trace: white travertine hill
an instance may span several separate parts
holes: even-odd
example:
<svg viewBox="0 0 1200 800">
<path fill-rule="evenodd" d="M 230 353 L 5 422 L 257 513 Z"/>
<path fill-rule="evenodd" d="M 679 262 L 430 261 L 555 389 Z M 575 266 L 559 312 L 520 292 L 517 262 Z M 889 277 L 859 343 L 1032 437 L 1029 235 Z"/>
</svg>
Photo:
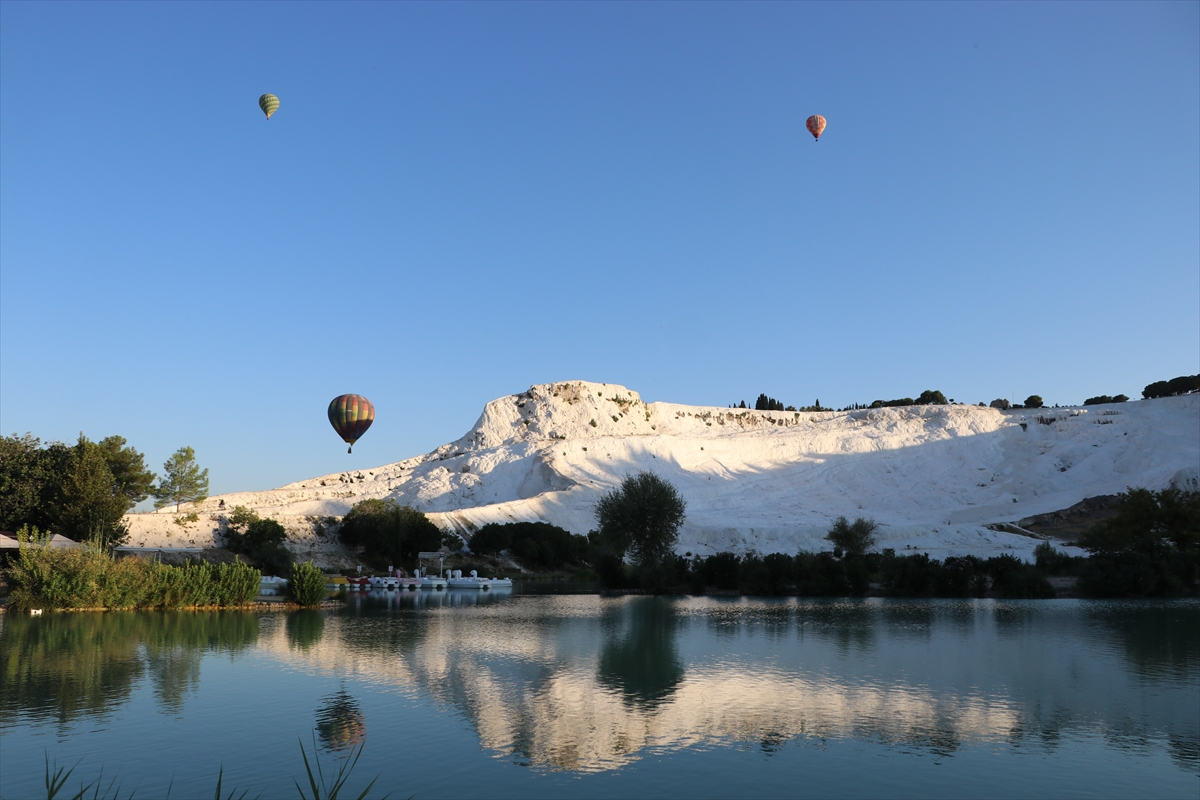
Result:
<svg viewBox="0 0 1200 800">
<path fill-rule="evenodd" d="M 264 492 L 236 493 L 209 498 L 201 507 L 201 524 L 182 529 L 173 523 L 174 511 L 129 515 L 132 545 L 214 544 L 215 519 L 239 504 L 284 521 L 301 551 L 305 540 L 317 550 L 313 526 L 367 498 L 393 498 L 427 513 L 438 525 L 464 534 L 488 522 L 547 521 L 581 534 L 594 527 L 595 500 L 637 470 L 652 470 L 675 485 L 689 504 L 678 550 L 706 554 L 723 550 L 773 552 L 825 549 L 823 537 L 836 516 L 874 518 L 880 525 L 880 547 L 918 550 L 936 556 L 1006 552 L 1027 556 L 1038 540 L 985 527 L 1069 507 L 1087 497 L 1120 492 L 1133 485 L 1159 489 L 1172 484 L 1195 487 L 1200 459 L 1200 395 L 1088 407 L 1005 411 L 966 405 L 905 407 L 839 412 L 770 412 L 643 402 L 637 393 L 618 385 L 573 381 L 532 386 L 527 392 L 491 401 L 468 434 L 425 455 L 371 469 L 325 475 Z"/>
</svg>

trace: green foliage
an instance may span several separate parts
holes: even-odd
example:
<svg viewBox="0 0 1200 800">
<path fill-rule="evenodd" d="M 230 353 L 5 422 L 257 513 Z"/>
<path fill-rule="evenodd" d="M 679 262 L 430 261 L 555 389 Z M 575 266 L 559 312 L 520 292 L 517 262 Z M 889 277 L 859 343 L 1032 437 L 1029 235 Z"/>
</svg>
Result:
<svg viewBox="0 0 1200 800">
<path fill-rule="evenodd" d="M 874 546 L 876 539 L 876 532 L 878 525 L 872 520 L 859 517 L 852 524 L 843 516 L 838 516 L 825 538 L 835 546 L 835 556 L 840 558 L 843 553 L 852 556 L 861 556 Z"/>
<path fill-rule="evenodd" d="M 643 471 L 625 479 L 620 487 L 602 496 L 594 508 L 601 541 L 606 550 L 621 559 L 628 552 L 638 566 L 648 568 L 663 564 L 672 556 L 679 530 L 685 518 L 686 503 L 672 484 L 650 472 Z"/>
<path fill-rule="evenodd" d="M 226 547 L 233 552 L 246 555 L 250 562 L 256 565 L 266 574 L 285 575 L 289 571 L 295 558 L 286 545 L 286 531 L 278 521 L 268 518 L 261 518 L 253 511 L 243 506 L 236 506 L 231 515 L 226 521 L 225 534 Z"/>
<path fill-rule="evenodd" d="M 1078 563 L 1081 559 L 1070 556 L 1056 549 L 1050 542 L 1046 541 L 1038 545 L 1033 552 L 1037 568 L 1044 573 L 1050 575 L 1062 575 L 1073 574 Z"/>
<path fill-rule="evenodd" d="M 342 542 L 351 547 L 361 547 L 365 556 L 374 563 L 387 564 L 415 563 L 418 552 L 438 550 L 442 542 L 442 532 L 422 513 L 408 506 L 402 506 L 393 499 L 369 499 L 356 504 L 344 518 L 339 534 Z"/>
<path fill-rule="evenodd" d="M 319 604 L 327 597 L 325 573 L 310 560 L 293 565 L 287 586 L 288 595 L 300 605 L 310 606 Z"/>
<path fill-rule="evenodd" d="M 1005 554 L 987 559 L 984 566 L 991 580 L 992 594 L 997 597 L 1019 599 L 1035 599 L 1052 598 L 1056 595 L 1048 580 L 1034 565 L 1028 564 L 1013 556 Z"/>
<path fill-rule="evenodd" d="M 1042 398 L 1038 395 L 1031 395 L 1025 400 L 1024 405 L 1026 408 L 1035 409 L 1043 407 L 1044 404 Z"/>
<path fill-rule="evenodd" d="M 152 493 L 156 499 L 154 504 L 157 509 L 175 503 L 177 512 L 182 502 L 198 503 L 207 498 L 209 489 L 208 469 L 201 470 L 195 460 L 194 449 L 185 446 L 176 451 L 163 465 L 164 476 L 158 485 L 152 488 Z"/>
<path fill-rule="evenodd" d="M 118 543 L 127 535 L 122 520 L 124 514 L 147 496 L 148 487 L 156 477 L 146 470 L 142 455 L 126 445 L 123 437 L 111 436 L 96 443 L 81 434 L 75 447 L 56 442 L 43 448 L 37 438 L 27 435 L 0 438 L 0 528 L 14 530 L 26 524 L 53 530 L 77 541 L 93 541 L 105 547 Z"/>
<path fill-rule="evenodd" d="M 294 782 L 302 800 L 338 800 L 339 795 L 360 757 L 364 746 L 360 744 L 353 748 L 347 757 L 341 760 L 337 773 L 332 775 L 327 779 L 317 755 L 318 750 L 315 733 L 313 737 L 314 753 L 313 762 L 318 770 L 315 776 L 302 742 L 300 744 L 303 761 L 310 789 L 312 794 L 308 796 L 298 782 Z M 372 779 L 357 797 L 357 800 L 364 800 L 378 779 L 378 775 Z"/>
<path fill-rule="evenodd" d="M 901 407 L 914 405 L 914 401 L 908 397 L 899 399 L 886 401 L 880 400 L 874 400 L 869 407 L 874 409 L 884 407 Z"/>
<path fill-rule="evenodd" d="M 1102 395 L 1089 398 L 1084 401 L 1084 406 L 1092 405 L 1116 403 L 1122 403 L 1126 402 L 1130 399 L 1121 393 L 1115 396 Z"/>
<path fill-rule="evenodd" d="M 921 394 L 913 403 L 917 405 L 930 405 L 934 404 L 943 405 L 948 404 L 947 399 L 941 391 L 933 390 L 924 390 Z"/>
<path fill-rule="evenodd" d="M 1200 374 L 1191 376 L 1180 376 L 1168 381 L 1157 381 L 1146 386 L 1142 393 L 1144 398 L 1149 399 L 1187 394 L 1200 391 Z"/>
<path fill-rule="evenodd" d="M 785 407 L 783 403 L 767 396 L 761 393 L 755 403 L 755 410 L 778 411 L 784 411 Z"/>
<path fill-rule="evenodd" d="M 573 534 L 562 528 L 542 522 L 520 522 L 504 524 L 492 523 L 484 526 L 472 536 L 469 545 L 472 553 L 483 555 L 496 555 L 505 550 L 533 566 L 551 569 L 581 563 L 588 553 L 589 545 L 587 537 Z"/>
<path fill-rule="evenodd" d="M 108 608 L 113 609 L 158 609 L 215 606 L 241 606 L 253 601 L 257 595 L 261 576 L 258 571 L 240 562 L 219 565 L 191 562 L 179 567 L 134 558 L 116 559 L 98 548 L 57 549 L 22 543 L 18 561 L 6 571 L 10 589 L 9 606 L 15 609 L 43 608 L 58 609 Z"/>
<path fill-rule="evenodd" d="M 1200 572 L 1200 492 L 1186 492 L 1171 488 L 1156 492 L 1143 488 L 1132 488 L 1120 495 L 1115 516 L 1094 527 L 1083 536 L 1079 544 L 1093 555 L 1081 569 L 1080 586 L 1085 593 L 1096 596 L 1166 596 L 1194 591 Z"/>
</svg>

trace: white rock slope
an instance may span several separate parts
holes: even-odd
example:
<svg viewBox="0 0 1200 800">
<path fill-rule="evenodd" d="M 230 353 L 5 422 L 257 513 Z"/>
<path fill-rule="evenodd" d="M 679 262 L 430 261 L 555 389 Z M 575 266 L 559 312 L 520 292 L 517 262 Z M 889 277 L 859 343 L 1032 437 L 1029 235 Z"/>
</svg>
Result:
<svg viewBox="0 0 1200 800">
<path fill-rule="evenodd" d="M 439 525 L 465 534 L 486 522 L 547 521 L 581 534 L 595 526 L 592 509 L 598 497 L 636 470 L 652 470 L 677 486 L 689 504 L 679 549 L 703 555 L 723 550 L 791 553 L 824 548 L 823 536 L 836 516 L 867 516 L 880 523 L 881 547 L 920 550 L 934 556 L 1007 552 L 1027 556 L 1037 541 L 984 527 L 1068 507 L 1087 497 L 1120 492 L 1131 486 L 1196 485 L 1200 453 L 1200 395 L 1081 408 L 1002 411 L 974 406 L 927 406 L 819 413 L 773 412 L 642 402 L 638 394 L 618 385 L 575 381 L 532 386 L 527 392 L 490 402 L 467 435 L 426 455 L 368 470 L 329 474 L 265 492 L 231 494 L 211 498 L 202 505 L 200 525 L 181 531 L 168 512 L 130 515 L 131 545 L 213 544 L 213 519 L 239 504 L 282 520 L 300 545 L 320 518 L 341 515 L 361 499 L 390 497 L 424 511 Z"/>
</svg>

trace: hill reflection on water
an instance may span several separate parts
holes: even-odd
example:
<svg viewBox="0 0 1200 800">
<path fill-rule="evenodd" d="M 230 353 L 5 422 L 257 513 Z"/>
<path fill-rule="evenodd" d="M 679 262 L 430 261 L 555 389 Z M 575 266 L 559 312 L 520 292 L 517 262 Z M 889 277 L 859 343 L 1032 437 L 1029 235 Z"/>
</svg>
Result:
<svg viewBox="0 0 1200 800">
<path fill-rule="evenodd" d="M 365 681 L 431 699 L 469 719 L 484 749 L 524 764 L 551 770 L 596 771 L 618 769 L 651 753 L 717 744 L 752 745 L 768 755 L 789 740 L 853 739 L 944 754 L 980 743 L 1006 743 L 1053 752 L 1068 735 L 1100 735 L 1108 748 L 1128 752 L 1163 750 L 1184 770 L 1200 775 L 1200 605 L 1194 602 L 1138 603 L 865 600 L 834 601 L 578 596 L 478 598 L 460 593 L 356 597 L 346 612 L 302 612 L 266 625 L 255 614 L 54 614 L 39 618 L 6 614 L 0 634 L 0 717 L 64 724 L 79 716 L 105 714 L 129 699 L 135 682 L 148 678 L 159 706 L 169 708 L 200 683 L 200 658 L 205 652 L 254 650 L 290 667 L 344 681 Z M 367 740 L 371 711 L 342 688 L 328 696 L 315 717 L 324 747 L 339 750 Z"/>
</svg>

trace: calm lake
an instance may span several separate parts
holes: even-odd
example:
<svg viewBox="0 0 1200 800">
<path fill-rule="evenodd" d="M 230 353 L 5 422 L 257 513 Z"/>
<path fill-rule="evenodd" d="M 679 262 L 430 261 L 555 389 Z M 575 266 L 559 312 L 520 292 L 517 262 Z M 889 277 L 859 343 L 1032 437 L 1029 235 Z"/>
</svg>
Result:
<svg viewBox="0 0 1200 800">
<path fill-rule="evenodd" d="M 43 796 L 44 758 L 78 768 L 67 788 L 78 791 L 78 778 L 117 777 L 122 797 L 211 798 L 222 768 L 225 787 L 269 797 L 298 797 L 293 779 L 306 781 L 300 744 L 329 772 L 359 744 L 365 748 L 348 784 L 353 797 L 378 774 L 372 797 L 420 798 L 701 797 L 1197 797 L 1200 793 L 1200 602 L 1157 602 L 744 599 L 478 594 L 456 591 L 354 595 L 345 610 L 295 612 L 0 614 L 0 796 L 9 800 Z"/>
</svg>

